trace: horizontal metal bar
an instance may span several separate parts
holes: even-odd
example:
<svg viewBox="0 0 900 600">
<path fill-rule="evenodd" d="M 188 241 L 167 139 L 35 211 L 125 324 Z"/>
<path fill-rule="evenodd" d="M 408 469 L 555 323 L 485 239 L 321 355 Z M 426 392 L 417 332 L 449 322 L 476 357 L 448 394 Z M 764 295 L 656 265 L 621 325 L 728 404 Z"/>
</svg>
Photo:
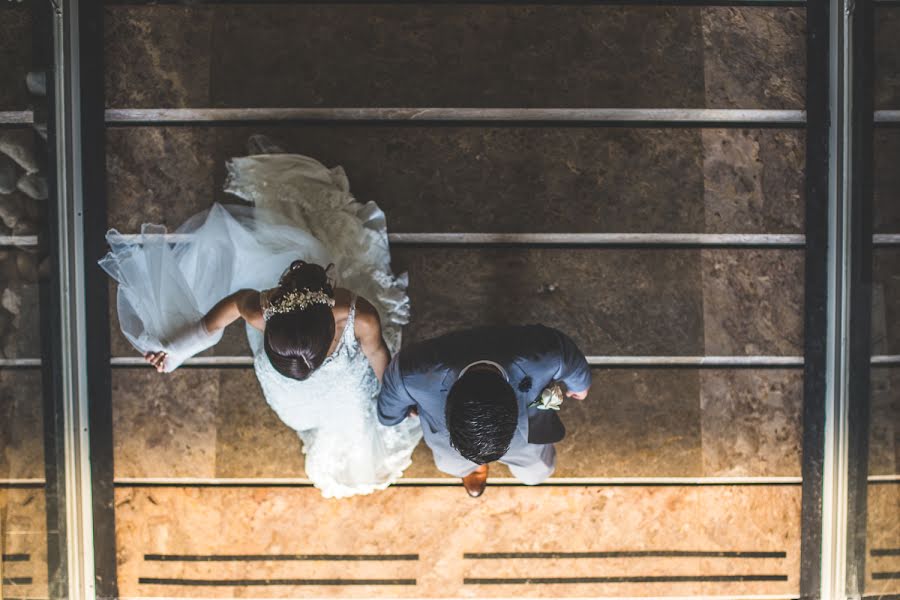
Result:
<svg viewBox="0 0 900 600">
<path fill-rule="evenodd" d="M 892 474 L 890 475 L 872 475 L 867 477 L 867 481 L 870 483 L 900 483 L 900 474 Z"/>
<path fill-rule="evenodd" d="M 615 367 L 651 367 L 655 366 L 712 367 L 798 367 L 803 365 L 803 357 L 793 356 L 588 356 L 587 361 L 592 366 Z M 197 367 L 251 366 L 254 360 L 252 356 L 206 356 L 187 359 L 182 365 Z M 149 367 L 148 363 L 139 355 L 129 357 L 113 357 L 110 365 L 120 367 Z"/>
<path fill-rule="evenodd" d="M 38 235 L 23 235 L 19 236 L 7 235 L 0 235 L 0 247 L 32 247 L 38 245 Z"/>
<path fill-rule="evenodd" d="M 664 6 L 687 7 L 695 6 L 712 7 L 802 7 L 806 4 L 805 0 L 328 0 L 328 4 L 456 4 L 545 5 L 605 5 L 628 6 Z M 107 6 L 125 5 L 129 6 L 160 5 L 184 5 L 185 0 L 104 0 Z M 252 0 L 191 0 L 191 4 L 210 5 L 248 5 L 253 4 Z M 286 5 L 321 4 L 323 0 L 266 0 L 265 4 Z"/>
<path fill-rule="evenodd" d="M 900 245 L 900 234 L 875 234 L 873 237 L 873 241 L 874 245 L 879 246 L 889 246 Z"/>
<path fill-rule="evenodd" d="M 799 126 L 805 124 L 805 110 L 727 109 L 676 109 L 580 108 L 569 109 L 553 108 L 185 108 L 176 109 L 156 108 L 121 108 L 106 110 L 106 122 L 112 124 L 184 124 L 273 121 L 370 121 L 515 122 L 649 123 L 720 124 L 774 124 L 788 126 Z"/>
<path fill-rule="evenodd" d="M 40 486 L 46 483 L 45 479 L 41 478 L 0 478 L 0 486 Z"/>
<path fill-rule="evenodd" d="M 573 245 L 589 245 L 593 246 L 612 245 L 706 246 L 781 246 L 804 247 L 806 237 L 802 234 L 720 234 L 698 233 L 395 233 L 389 235 L 389 242 L 399 244 L 450 244 L 454 245 L 475 244 Z"/>
<path fill-rule="evenodd" d="M 0 111 L 0 124 L 7 125 L 29 125 L 34 124 L 33 111 L 27 110 L 22 111 Z"/>
<path fill-rule="evenodd" d="M 875 112 L 875 123 L 900 123 L 900 110 L 879 110 Z M 898 2 L 897 6 L 900 6 L 900 2 Z"/>
<path fill-rule="evenodd" d="M 726 234 L 704 233 L 393 233 L 388 235 L 390 243 L 401 245 L 559 245 L 592 246 L 705 246 L 713 247 L 732 246 L 753 246 L 804 247 L 806 237 L 802 234 Z M 137 243 L 146 238 L 154 239 L 163 234 L 120 234 L 116 239 L 126 243 Z M 191 240 L 192 234 L 174 234 L 164 234 L 165 241 L 172 243 L 185 243 Z"/>
<path fill-rule="evenodd" d="M 568 485 L 614 486 L 619 485 L 664 485 L 668 486 L 679 485 L 796 485 L 801 483 L 801 478 L 793 476 L 763 476 L 759 477 L 550 477 L 545 484 Z M 312 481 L 306 478 L 209 478 L 187 477 L 117 477 L 113 482 L 118 486 L 189 486 L 193 485 L 210 486 L 286 486 L 309 487 L 313 485 Z M 393 485 L 408 486 L 459 486 L 459 479 L 449 476 L 428 478 L 402 478 Z M 519 486 L 523 483 L 512 477 L 493 477 L 489 480 L 491 485 Z"/>
<path fill-rule="evenodd" d="M 0 358 L 0 368 L 32 368 L 41 366 L 41 358 Z"/>
<path fill-rule="evenodd" d="M 733 367 L 775 366 L 786 367 L 798 367 L 804 364 L 803 356 L 587 356 L 588 363 L 592 366 L 619 367 L 658 366 Z"/>
<path fill-rule="evenodd" d="M 900 365 L 900 355 L 875 355 L 871 357 L 871 365 Z"/>
</svg>

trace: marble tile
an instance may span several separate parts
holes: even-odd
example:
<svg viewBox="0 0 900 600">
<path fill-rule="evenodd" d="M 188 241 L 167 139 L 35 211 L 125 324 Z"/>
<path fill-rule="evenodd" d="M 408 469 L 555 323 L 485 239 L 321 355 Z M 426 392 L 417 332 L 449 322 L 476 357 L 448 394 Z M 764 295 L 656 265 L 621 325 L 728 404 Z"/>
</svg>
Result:
<svg viewBox="0 0 900 600">
<path fill-rule="evenodd" d="M 40 358 L 40 317 L 37 278 L 39 260 L 37 255 L 29 250 L 16 250 L 0 249 L 0 358 Z"/>
<path fill-rule="evenodd" d="M 789 476 L 799 474 L 799 371 L 744 371 L 677 369 L 595 369 L 592 392 L 586 402 L 567 401 L 561 412 L 568 434 L 558 446 L 557 477 L 680 477 L 736 475 L 755 476 Z M 183 370 L 173 376 L 159 376 L 147 370 L 132 380 L 133 370 L 116 372 L 115 404 L 116 472 L 119 477 L 305 478 L 300 441 L 266 404 L 252 369 Z M 435 468 L 429 448 L 421 444 L 404 476 L 410 478 L 447 477 Z M 511 477 L 505 466 L 493 465 L 491 477 Z M 151 423 L 147 407 L 151 402 L 158 421 Z M 192 381 L 201 381 L 187 396 L 184 388 Z M 127 381 L 131 391 L 125 392 L 119 379 Z M 167 421 L 179 421 L 177 428 Z"/>
<path fill-rule="evenodd" d="M 703 104 L 702 43 L 698 11 L 654 7 L 439 5 L 343 5 L 230 7 L 216 11 L 213 45 L 212 103 L 222 106 L 381 106 L 521 107 L 660 106 L 698 106 Z"/>
<path fill-rule="evenodd" d="M 703 129 L 702 134 L 703 147 L 705 230 L 713 232 L 740 233 L 803 233 L 804 204 L 805 140 L 803 130 L 787 130 Z"/>
<path fill-rule="evenodd" d="M 216 418 L 220 393 L 219 374 L 216 370 L 182 369 L 170 374 L 160 374 L 150 369 L 114 369 L 112 380 L 114 460 L 116 477 L 214 477 L 216 473 Z"/>
<path fill-rule="evenodd" d="M 879 248 L 874 251 L 873 262 L 873 305 L 872 330 L 873 354 L 900 354 L 900 249 L 894 248 Z"/>
<path fill-rule="evenodd" d="M 707 476 L 799 476 L 801 471 L 803 377 L 802 369 L 790 370 L 700 370 L 700 417 L 702 425 L 703 463 L 703 474 Z"/>
<path fill-rule="evenodd" d="M 212 21 L 214 7 L 144 6 L 137 5 L 115 6 L 106 5 L 104 15 L 105 89 L 107 106 L 111 108 L 158 108 L 205 107 L 210 105 L 210 80 Z"/>
<path fill-rule="evenodd" d="M 107 157 L 108 225 L 123 232 L 139 232 L 143 223 L 164 224 L 172 231 L 194 214 L 208 208 L 212 201 L 213 167 L 215 141 L 213 130 L 202 128 L 147 128 L 131 129 L 107 128 Z"/>
<path fill-rule="evenodd" d="M 701 415 L 699 381 L 700 373 L 696 370 L 638 370 L 594 369 L 591 392 L 584 402 L 566 401 L 560 412 L 568 433 L 558 445 L 558 465 L 555 477 L 586 477 L 703 476 L 701 456 Z"/>
<path fill-rule="evenodd" d="M 456 487 L 393 488 L 374 495 L 342 500 L 323 500 L 310 488 L 224 488 L 176 489 L 118 488 L 115 495 L 119 588 L 123 596 L 208 596 L 214 590 L 215 595 L 269 597 L 527 597 L 789 594 L 798 590 L 800 486 L 712 487 L 619 487 L 491 488 L 479 501 L 468 498 Z M 680 557 L 654 558 L 477 560 L 463 558 L 464 553 L 505 552 L 587 552 L 632 550 L 737 551 L 785 552 L 784 558 L 757 559 Z M 512 584 L 498 585 L 463 583 L 466 578 L 660 576 L 766 574 L 787 576 L 785 581 L 739 582 Z M 138 583 L 140 577 L 229 579 L 302 578 L 415 578 L 416 585 L 202 587 Z M 146 561 L 144 554 L 418 554 L 418 561 L 346 562 L 320 561 L 271 561 L 196 563 Z"/>
<path fill-rule="evenodd" d="M 4 555 L 17 554 L 26 554 L 29 560 L 0 562 L 0 568 L 4 582 L 0 587 L 0 598 L 48 598 L 47 535 L 45 504 L 45 493 L 43 489 L 0 488 L 0 549 Z M 21 581 L 8 581 L 13 579 Z"/>
<path fill-rule="evenodd" d="M 219 392 L 216 405 L 216 477 L 306 477 L 301 442 L 296 433 L 279 420 L 277 415 L 266 403 L 253 369 L 224 369 L 219 371 Z"/>
<path fill-rule="evenodd" d="M 900 367 L 873 367 L 870 373 L 870 407 L 868 471 L 870 475 L 900 475 Z"/>
<path fill-rule="evenodd" d="M 0 479 L 27 479 L 44 477 L 44 463 L 41 371 L 37 369 L 0 369 Z"/>
<path fill-rule="evenodd" d="M 548 127 L 357 126 L 311 125 L 276 128 L 117 128 L 108 130 L 110 224 L 125 230 L 149 221 L 163 221 L 173 228 L 214 201 L 237 202 L 222 192 L 225 174 L 224 163 L 231 156 L 244 155 L 247 136 L 261 131 L 280 141 L 286 149 L 313 156 L 329 165 L 342 165 L 350 176 L 352 190 L 362 201 L 374 200 L 386 211 L 391 232 L 718 232 L 777 233 L 802 231 L 803 137 L 795 130 L 708 130 Z"/>
<path fill-rule="evenodd" d="M 875 33 L 875 109 L 896 110 L 900 109 L 900 48 L 896 42 L 900 33 L 900 10 L 895 7 L 884 6 L 876 8 L 876 17 L 874 21 Z"/>
<path fill-rule="evenodd" d="M 32 51 L 31 10 L 29 5 L 13 6 L 3 6 L 0 21 L 0 80 L 3 84 L 0 88 L 0 110 L 23 110 L 29 106 L 29 95 L 26 85 L 25 78 L 32 65 Z"/>
<path fill-rule="evenodd" d="M 702 313 L 698 251 L 637 250 L 539 249 L 405 247 L 393 249 L 394 270 L 398 272 L 409 271 L 409 291 L 413 314 L 411 322 L 404 330 L 404 343 L 428 338 L 456 329 L 488 324 L 541 323 L 567 331 L 585 354 L 702 354 Z"/>
<path fill-rule="evenodd" d="M 804 258 L 802 250 L 702 250 L 702 282 L 705 353 L 709 355 L 803 355 L 803 281 Z"/>
<path fill-rule="evenodd" d="M 9 194 L 0 194 L 0 235 L 38 235 L 43 233 L 43 225 L 46 221 L 46 212 L 47 202 L 37 201 L 17 190 Z M 18 169 L 17 172 L 20 176 L 24 174 L 24 170 Z"/>
<path fill-rule="evenodd" d="M 900 571 L 900 559 L 896 556 L 871 556 L 872 549 L 900 549 L 900 483 L 896 482 L 886 483 L 869 483 L 867 493 L 867 532 L 866 547 L 871 553 L 866 557 L 866 576 L 865 591 L 867 596 L 871 594 L 900 594 L 900 579 L 896 578 L 873 578 L 874 573 L 895 573 Z"/>
<path fill-rule="evenodd" d="M 879 128 L 874 131 L 873 149 L 874 159 L 874 193 L 873 208 L 874 218 L 873 227 L 875 233 L 900 233 L 900 171 L 896 167 L 900 159 L 900 130 Z"/>
<path fill-rule="evenodd" d="M 798 8 L 768 8 L 711 7 L 702 9 L 706 105 L 719 108 L 803 109 L 805 105 L 806 43 L 806 29 L 805 10 Z"/>
</svg>

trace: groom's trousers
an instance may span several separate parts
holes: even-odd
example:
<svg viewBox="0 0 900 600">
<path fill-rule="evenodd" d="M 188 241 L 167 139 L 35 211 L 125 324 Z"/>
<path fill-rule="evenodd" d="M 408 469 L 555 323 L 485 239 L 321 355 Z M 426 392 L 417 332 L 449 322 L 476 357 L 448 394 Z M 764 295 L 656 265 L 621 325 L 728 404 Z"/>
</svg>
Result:
<svg viewBox="0 0 900 600">
<path fill-rule="evenodd" d="M 512 474 L 523 483 L 527 485 L 536 485 L 545 481 L 554 471 L 556 463 L 556 453 L 553 444 L 514 444 L 510 450 L 498 461 L 508 466 Z M 478 465 L 464 458 L 456 452 L 436 452 L 433 448 L 434 461 L 439 470 L 448 474 L 458 477 L 464 477 L 474 471 Z"/>
</svg>

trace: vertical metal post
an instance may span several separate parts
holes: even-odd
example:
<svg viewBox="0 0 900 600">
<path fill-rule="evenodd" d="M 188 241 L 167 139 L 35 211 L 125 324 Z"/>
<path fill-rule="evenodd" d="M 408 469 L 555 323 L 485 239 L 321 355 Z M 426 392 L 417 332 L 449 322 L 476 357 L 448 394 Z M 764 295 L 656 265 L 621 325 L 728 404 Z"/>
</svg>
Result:
<svg viewBox="0 0 900 600">
<path fill-rule="evenodd" d="M 95 596 L 93 553 L 93 521 L 91 487 L 86 362 L 83 261 L 83 201 L 81 175 L 81 119 L 78 0 L 70 0 L 57 6 L 54 22 L 54 55 L 56 187 L 56 246 L 59 283 L 58 287 L 60 352 L 58 365 L 61 389 L 63 432 L 63 461 L 67 554 L 67 598 L 92 600 Z"/>
</svg>

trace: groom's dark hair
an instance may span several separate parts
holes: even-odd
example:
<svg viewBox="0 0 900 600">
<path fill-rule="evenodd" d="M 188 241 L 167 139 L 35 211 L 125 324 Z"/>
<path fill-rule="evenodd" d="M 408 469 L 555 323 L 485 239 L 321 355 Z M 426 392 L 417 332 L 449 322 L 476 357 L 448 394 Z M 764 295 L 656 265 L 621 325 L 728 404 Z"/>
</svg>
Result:
<svg viewBox="0 0 900 600">
<path fill-rule="evenodd" d="M 465 458 L 477 464 L 485 464 L 499 459 L 507 452 L 517 427 L 518 417 L 518 403 L 514 390 L 499 373 L 480 371 L 469 371 L 459 378 L 449 391 L 445 412 L 445 417 L 451 444 Z"/>
</svg>

